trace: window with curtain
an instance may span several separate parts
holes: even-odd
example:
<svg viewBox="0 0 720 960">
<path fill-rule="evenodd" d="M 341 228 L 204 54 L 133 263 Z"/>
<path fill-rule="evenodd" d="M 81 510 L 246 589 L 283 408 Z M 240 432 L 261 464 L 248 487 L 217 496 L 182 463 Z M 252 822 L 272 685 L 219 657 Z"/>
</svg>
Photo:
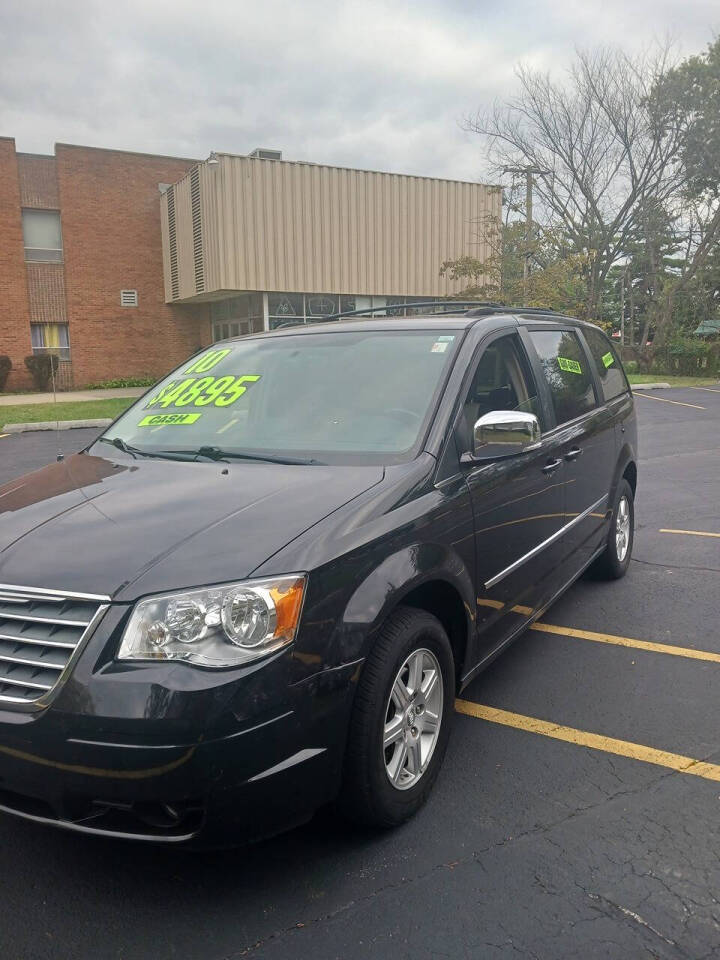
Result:
<svg viewBox="0 0 720 960">
<path fill-rule="evenodd" d="M 31 209 L 23 208 L 22 213 L 22 220 L 25 254 L 25 261 L 63 261 L 62 235 L 59 211 Z"/>
<path fill-rule="evenodd" d="M 31 324 L 31 341 L 34 354 L 54 353 L 62 360 L 70 361 L 70 352 L 68 324 L 61 324 L 47 323 L 43 324 Z"/>
</svg>

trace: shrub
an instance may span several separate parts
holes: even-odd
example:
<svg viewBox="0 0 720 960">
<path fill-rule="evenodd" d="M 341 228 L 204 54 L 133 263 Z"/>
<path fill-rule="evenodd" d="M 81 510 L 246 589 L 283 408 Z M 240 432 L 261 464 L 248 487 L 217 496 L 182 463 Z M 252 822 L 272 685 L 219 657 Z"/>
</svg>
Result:
<svg viewBox="0 0 720 960">
<path fill-rule="evenodd" d="M 12 367 L 12 363 L 10 359 L 7 355 L 0 355 L 0 393 L 4 391 L 10 371 Z"/>
<path fill-rule="evenodd" d="M 652 367 L 653 372 L 690 376 L 708 376 L 720 373 L 720 355 L 716 350 L 714 344 L 697 337 L 678 335 L 667 346 L 654 357 Z"/>
<path fill-rule="evenodd" d="M 38 354 L 25 357 L 24 362 L 32 377 L 36 388 L 41 392 L 45 392 L 50 388 L 53 376 L 57 374 L 59 362 L 58 357 L 53 354 Z"/>
<path fill-rule="evenodd" d="M 125 378 L 117 378 L 88 385 L 87 389 L 92 390 L 151 386 L 158 381 L 156 377 L 127 377 Z"/>
<path fill-rule="evenodd" d="M 627 374 L 637 374 L 639 367 L 637 360 L 629 360 L 624 362 L 623 366 Z"/>
</svg>

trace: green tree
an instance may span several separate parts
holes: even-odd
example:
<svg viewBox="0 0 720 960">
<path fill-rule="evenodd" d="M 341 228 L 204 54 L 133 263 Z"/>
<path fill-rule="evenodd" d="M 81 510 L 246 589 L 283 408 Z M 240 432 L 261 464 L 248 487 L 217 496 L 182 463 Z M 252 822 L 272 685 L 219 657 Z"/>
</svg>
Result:
<svg viewBox="0 0 720 960">
<path fill-rule="evenodd" d="M 658 80 L 652 93 L 652 100 L 661 123 L 679 130 L 679 149 L 676 165 L 682 176 L 682 186 L 672 198 L 672 208 L 680 252 L 674 267 L 664 278 L 651 313 L 651 323 L 655 326 L 654 351 L 661 349 L 693 304 L 696 308 L 704 301 L 709 312 L 717 316 L 717 267 L 720 238 L 720 37 L 701 55 L 690 57 Z"/>
<path fill-rule="evenodd" d="M 560 231 L 542 230 L 534 223 L 532 233 L 532 248 L 529 265 L 528 296 L 524 296 L 524 264 L 527 254 L 524 222 L 516 220 L 508 223 L 503 227 L 495 244 L 491 243 L 492 255 L 486 262 L 469 256 L 443 262 L 439 273 L 466 284 L 459 296 L 490 300 L 513 306 L 543 307 L 583 318 L 587 313 L 587 288 L 591 267 L 586 255 L 571 252 L 569 244 Z"/>
<path fill-rule="evenodd" d="M 517 71 L 519 91 L 509 100 L 468 120 L 465 126 L 483 137 L 493 169 L 529 166 L 545 172 L 535 176 L 535 190 L 540 217 L 563 234 L 569 245 L 568 254 L 582 257 L 587 276 L 585 314 L 592 319 L 599 317 L 604 286 L 612 266 L 622 260 L 627 243 L 638 232 L 644 202 L 649 198 L 662 205 L 681 187 L 681 173 L 676 162 L 681 142 L 680 124 L 668 122 L 665 111 L 660 117 L 658 102 L 652 95 L 660 79 L 666 76 L 670 67 L 670 46 L 664 45 L 644 55 L 633 56 L 611 48 L 578 53 L 566 76 L 559 80 L 532 68 L 520 67 Z"/>
</svg>

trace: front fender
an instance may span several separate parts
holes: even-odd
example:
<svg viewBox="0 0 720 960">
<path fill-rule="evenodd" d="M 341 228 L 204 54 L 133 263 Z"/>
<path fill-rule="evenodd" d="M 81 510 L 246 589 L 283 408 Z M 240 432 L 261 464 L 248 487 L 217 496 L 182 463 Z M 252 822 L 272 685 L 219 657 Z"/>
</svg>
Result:
<svg viewBox="0 0 720 960">
<path fill-rule="evenodd" d="M 401 604 L 406 596 L 423 584 L 438 581 L 446 583 L 456 591 L 465 609 L 467 639 L 471 636 L 473 611 L 475 602 L 472 578 L 459 554 L 448 546 L 435 543 L 417 543 L 405 547 L 389 556 L 362 581 L 352 595 L 346 607 L 343 619 L 344 632 L 353 633 L 360 630 L 366 639 L 361 655 L 366 656 L 374 634 L 394 608 Z"/>
<path fill-rule="evenodd" d="M 618 485 L 629 464 L 634 464 L 637 471 L 637 463 L 634 450 L 629 442 L 624 442 L 619 451 L 616 465 L 612 481 L 608 504 L 608 510 L 613 505 L 617 491 Z"/>
</svg>

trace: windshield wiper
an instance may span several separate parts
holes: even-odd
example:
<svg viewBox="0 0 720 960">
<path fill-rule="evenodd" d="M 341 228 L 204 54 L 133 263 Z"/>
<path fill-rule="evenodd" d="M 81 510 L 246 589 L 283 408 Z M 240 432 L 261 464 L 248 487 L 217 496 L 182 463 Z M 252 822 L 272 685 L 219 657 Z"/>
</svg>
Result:
<svg viewBox="0 0 720 960">
<path fill-rule="evenodd" d="M 216 446 L 202 446 L 195 451 L 168 451 L 172 453 L 185 453 L 189 455 L 202 456 L 213 460 L 232 459 L 248 460 L 272 463 L 294 465 L 321 465 L 321 461 L 310 458 L 301 458 L 286 456 L 276 456 L 268 454 L 259 455 L 246 452 L 238 452 L 228 451 Z"/>
<path fill-rule="evenodd" d="M 100 437 L 96 442 L 102 442 L 109 443 L 121 450 L 129 454 L 136 459 L 137 455 L 146 456 L 146 452 L 141 450 L 138 448 L 127 444 L 122 438 L 118 437 L 111 438 L 107 437 Z"/>
<path fill-rule="evenodd" d="M 124 452 L 130 454 L 135 460 L 139 456 L 149 458 L 173 460 L 190 460 L 194 459 L 194 455 L 184 455 L 171 451 L 156 451 L 144 450 L 126 443 L 122 438 L 118 437 L 111 438 L 107 437 L 101 437 L 96 441 L 109 443 Z"/>
<path fill-rule="evenodd" d="M 234 459 L 249 460 L 273 463 L 295 465 L 318 465 L 322 462 L 315 459 L 310 459 L 268 455 L 263 455 L 226 451 L 219 447 L 209 445 L 200 447 L 196 450 L 144 450 L 128 444 L 121 437 L 100 437 L 97 441 L 111 444 L 134 458 L 138 456 L 181 461 L 193 461 L 200 457 L 215 461 Z"/>
</svg>

